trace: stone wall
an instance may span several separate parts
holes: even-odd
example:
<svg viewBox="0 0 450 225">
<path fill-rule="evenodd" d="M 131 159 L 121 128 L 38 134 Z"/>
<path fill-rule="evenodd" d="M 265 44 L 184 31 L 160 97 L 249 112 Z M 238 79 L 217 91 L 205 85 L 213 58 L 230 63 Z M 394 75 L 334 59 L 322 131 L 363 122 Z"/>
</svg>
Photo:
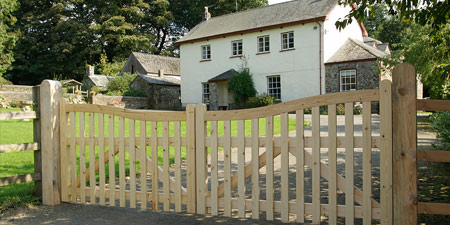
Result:
<svg viewBox="0 0 450 225">
<path fill-rule="evenodd" d="M 356 69 L 357 85 L 357 90 L 372 89 L 379 89 L 379 72 L 378 65 L 376 61 L 366 61 L 364 62 L 355 62 L 347 63 L 331 64 L 325 65 L 326 80 L 325 81 L 326 85 L 325 89 L 326 93 L 330 93 L 339 92 L 339 71 L 349 69 Z"/>
<path fill-rule="evenodd" d="M 97 95 L 92 97 L 92 104 L 105 105 L 115 106 L 119 107 L 123 107 L 131 109 L 150 109 L 147 98 L 145 97 L 140 97 L 118 96 L 111 96 L 101 95 Z M 125 104 L 120 104 L 123 103 Z"/>
<path fill-rule="evenodd" d="M 0 85 L 0 91 L 7 92 L 30 92 L 31 94 L 33 86 L 17 85 Z"/>
<path fill-rule="evenodd" d="M 32 93 L 30 92 L 20 92 L 4 91 L 0 91 L 0 96 L 4 98 L 9 102 L 23 102 L 29 104 L 33 103 L 32 102 Z"/>
<path fill-rule="evenodd" d="M 146 93 L 148 97 L 147 102 L 148 100 L 148 106 L 150 109 L 165 110 L 182 110 L 181 104 L 180 93 L 180 86 L 161 85 L 157 84 L 151 84 L 146 81 L 139 76 L 132 82 L 133 83 L 129 87 L 140 90 Z"/>
<path fill-rule="evenodd" d="M 220 92 L 218 82 L 212 82 L 210 83 L 209 84 L 210 98 L 210 102 L 208 108 L 208 110 L 216 111 L 219 110 L 219 98 Z M 236 106 L 233 94 L 229 91 L 228 92 L 228 105 L 227 110 L 235 109 L 237 107 Z"/>
</svg>

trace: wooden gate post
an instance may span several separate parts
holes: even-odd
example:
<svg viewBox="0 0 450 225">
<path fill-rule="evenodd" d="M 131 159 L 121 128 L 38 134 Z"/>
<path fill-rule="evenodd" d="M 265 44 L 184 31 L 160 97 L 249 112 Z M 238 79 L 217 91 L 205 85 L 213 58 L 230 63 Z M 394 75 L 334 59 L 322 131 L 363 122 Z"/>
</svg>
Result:
<svg viewBox="0 0 450 225">
<path fill-rule="evenodd" d="M 60 162 L 60 132 L 59 128 L 60 122 L 60 112 L 59 114 L 61 95 L 61 83 L 56 81 L 48 80 L 44 80 L 40 86 L 40 106 L 41 136 L 41 148 L 42 170 L 42 203 L 45 205 L 58 205 L 61 201 L 61 197 L 60 193 L 61 185 L 61 177 L 60 170 L 61 166 Z"/>
<path fill-rule="evenodd" d="M 35 111 L 37 115 L 40 115 L 40 94 L 39 96 L 40 90 L 40 86 L 33 86 L 32 91 L 33 111 Z M 39 173 L 42 177 L 42 172 L 41 168 L 42 164 L 41 155 L 42 150 L 41 152 L 42 147 L 40 147 L 38 151 L 34 151 L 34 173 Z M 36 142 L 41 143 L 41 139 L 40 132 L 41 132 L 40 123 L 41 121 L 39 117 L 38 118 L 33 120 L 33 141 Z M 41 198 L 42 196 L 42 185 L 41 181 L 35 181 L 35 194 L 36 196 Z"/>
<path fill-rule="evenodd" d="M 196 195 L 196 142 L 196 138 L 195 131 L 196 133 L 195 124 L 195 105 L 190 104 L 186 106 L 186 132 L 187 146 L 186 151 L 187 151 L 186 155 L 187 165 L 187 213 L 196 213 L 197 208 L 196 203 L 197 200 Z"/>
<path fill-rule="evenodd" d="M 416 134 L 416 75 L 414 67 L 410 64 L 402 63 L 395 67 L 393 73 L 392 105 L 393 113 L 393 176 L 394 224 L 403 224 L 401 225 L 417 224 L 418 215 L 417 208 L 417 179 Z"/>
</svg>

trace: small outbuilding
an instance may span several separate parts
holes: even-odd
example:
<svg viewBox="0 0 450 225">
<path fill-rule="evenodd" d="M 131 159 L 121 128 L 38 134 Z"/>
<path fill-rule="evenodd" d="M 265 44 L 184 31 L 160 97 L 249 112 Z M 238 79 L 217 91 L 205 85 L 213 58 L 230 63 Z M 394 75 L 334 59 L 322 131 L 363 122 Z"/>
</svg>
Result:
<svg viewBox="0 0 450 225">
<path fill-rule="evenodd" d="M 134 74 L 134 73 L 146 75 L 158 75 L 159 71 L 162 70 L 166 76 L 180 76 L 180 59 L 175 57 L 162 56 L 145 53 L 137 52 L 132 52 L 129 57 L 126 63 L 121 71 L 119 75 L 121 75 L 124 73 L 129 73 Z"/>
<path fill-rule="evenodd" d="M 102 90 L 106 90 L 107 86 L 109 82 L 113 77 L 94 73 L 94 67 L 89 65 L 86 71 L 86 74 L 82 81 L 83 86 L 83 90 L 89 91 L 95 86 L 99 87 Z"/>
<path fill-rule="evenodd" d="M 68 79 L 70 80 L 63 80 L 61 81 L 62 85 L 63 88 L 67 89 L 67 92 L 70 93 L 74 94 L 81 90 L 82 83 L 73 79 Z"/>
</svg>

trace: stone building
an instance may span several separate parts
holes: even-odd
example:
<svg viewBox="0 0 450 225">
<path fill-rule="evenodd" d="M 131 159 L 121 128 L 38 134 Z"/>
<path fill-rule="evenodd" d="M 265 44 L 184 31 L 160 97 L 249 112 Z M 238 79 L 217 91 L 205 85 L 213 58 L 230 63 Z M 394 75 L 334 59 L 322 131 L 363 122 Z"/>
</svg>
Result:
<svg viewBox="0 0 450 225">
<path fill-rule="evenodd" d="M 180 63 L 179 58 L 163 56 L 155 55 L 146 53 L 136 52 L 132 52 L 129 57 L 126 63 L 122 69 L 119 75 L 127 72 L 133 74 L 138 73 L 136 74 L 151 75 L 158 75 L 158 70 L 163 70 L 166 76 L 180 76 Z"/>
<path fill-rule="evenodd" d="M 208 80 L 208 83 L 203 84 L 204 88 L 209 88 L 209 96 L 203 96 L 203 98 L 208 97 L 210 99 L 202 99 L 207 103 L 209 110 L 227 110 L 235 108 L 235 102 L 233 94 L 228 90 L 226 82 L 233 76 L 238 72 L 233 69 L 227 71 L 212 78 Z"/>
<path fill-rule="evenodd" d="M 86 71 L 86 74 L 82 81 L 82 89 L 86 91 L 90 91 L 92 87 L 96 86 L 100 88 L 102 90 L 106 90 L 107 86 L 109 82 L 113 77 L 111 76 L 109 76 L 97 74 L 94 73 L 94 67 L 89 65 Z"/>
</svg>

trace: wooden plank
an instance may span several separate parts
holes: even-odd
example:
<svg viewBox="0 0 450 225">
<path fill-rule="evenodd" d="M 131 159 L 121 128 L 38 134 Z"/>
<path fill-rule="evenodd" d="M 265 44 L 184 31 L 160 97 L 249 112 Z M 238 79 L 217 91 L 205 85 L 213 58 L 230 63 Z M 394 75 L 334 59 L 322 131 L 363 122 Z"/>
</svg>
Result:
<svg viewBox="0 0 450 225">
<path fill-rule="evenodd" d="M 296 147 L 294 155 L 296 156 L 296 210 L 296 222 L 304 223 L 305 210 L 304 209 L 304 110 L 296 110 L 296 139 L 295 141 Z"/>
<path fill-rule="evenodd" d="M 416 73 L 414 67 L 409 64 L 402 63 L 396 66 L 393 71 L 392 101 L 393 121 L 392 125 L 393 137 L 392 135 L 393 145 L 393 171 L 394 224 L 416 224 L 418 219 L 417 210 L 417 163 L 416 150 L 417 146 L 416 113 Z"/>
<path fill-rule="evenodd" d="M 125 195 L 126 184 L 125 171 L 125 150 L 124 139 L 125 131 L 124 118 L 120 117 L 119 118 L 119 178 L 120 198 L 119 206 L 121 207 L 125 207 L 126 202 Z"/>
<path fill-rule="evenodd" d="M 218 132 L 217 121 L 212 121 L 210 122 L 211 126 L 211 177 L 211 215 L 216 216 L 218 215 L 218 153 L 217 140 Z"/>
<path fill-rule="evenodd" d="M 28 182 L 37 181 L 41 180 L 41 174 L 39 173 L 32 173 L 34 174 L 29 174 L 21 175 L 6 177 L 0 177 L 0 186 L 8 186 L 8 185 L 24 183 Z"/>
<path fill-rule="evenodd" d="M 187 192 L 188 190 L 187 199 L 187 213 L 196 213 L 196 175 L 195 171 L 196 167 L 195 134 L 195 106 L 191 104 L 186 106 L 186 134 L 187 144 L 186 149 L 187 173 L 186 177 L 187 181 Z"/>
<path fill-rule="evenodd" d="M 67 114 L 65 110 L 65 106 L 66 104 L 64 98 L 61 98 L 60 103 L 60 109 L 59 113 L 60 117 L 60 123 L 59 130 L 61 139 L 60 140 L 60 150 L 61 164 L 64 165 L 69 165 L 69 150 L 68 146 L 66 142 L 67 141 L 68 119 Z M 70 175 L 69 167 L 67 166 L 61 166 L 61 201 L 68 202 L 69 198 L 68 190 L 70 181 Z"/>
<path fill-rule="evenodd" d="M 328 182 L 329 214 L 328 221 L 329 219 L 329 224 L 337 224 L 337 148 L 336 144 L 337 140 L 337 127 L 336 108 L 336 104 L 328 105 L 328 137 L 329 135 L 328 144 L 328 155 L 329 177 Z"/>
<path fill-rule="evenodd" d="M 78 174 L 77 173 L 77 157 L 75 139 L 77 134 L 76 133 L 76 116 L 74 112 L 70 112 L 72 113 L 69 113 L 69 135 L 70 135 L 68 143 L 70 144 L 70 151 L 69 155 L 70 159 L 70 176 L 69 174 L 70 180 L 70 184 L 71 188 L 70 192 L 71 196 L 70 200 L 73 204 L 77 202 L 77 197 L 76 193 L 78 185 L 77 178 Z"/>
<path fill-rule="evenodd" d="M 32 142 L 30 143 L 12 144 L 0 144 L 0 154 L 3 153 L 17 152 L 26 151 L 35 151 L 40 150 L 39 146 L 39 142 Z"/>
<path fill-rule="evenodd" d="M 148 189 L 147 184 L 147 157 L 146 130 L 146 122 L 144 121 L 140 121 L 140 144 L 141 154 L 139 158 L 140 166 L 140 178 L 141 200 L 141 208 L 145 210 L 146 208 L 147 210 L 147 201 L 148 203 L 147 194 Z"/>
<path fill-rule="evenodd" d="M 225 120 L 227 121 L 224 121 L 224 138 L 225 142 L 224 147 L 224 197 L 225 201 L 224 208 L 224 216 L 229 217 L 231 217 L 231 189 L 232 191 L 231 182 L 231 123 L 229 120 Z"/>
<path fill-rule="evenodd" d="M 182 196 L 181 189 L 182 185 L 181 162 L 181 124 L 179 121 L 175 121 L 174 124 L 174 135 L 175 141 L 174 145 L 175 171 L 175 188 L 174 192 L 175 196 L 175 211 L 177 212 L 181 212 L 182 208 Z"/>
<path fill-rule="evenodd" d="M 36 113 L 38 116 L 40 113 L 40 86 L 34 86 L 32 89 L 32 93 L 33 109 Z M 33 142 L 39 142 L 40 144 L 41 139 L 40 130 L 41 132 L 40 124 L 40 120 L 38 119 L 34 119 L 33 122 Z M 34 152 L 34 173 L 41 173 L 42 164 L 41 155 L 42 152 L 43 151 L 39 150 Z M 34 190 L 35 188 L 35 193 L 36 197 L 42 197 L 42 183 L 41 181 L 37 181 L 36 180 Z"/>
<path fill-rule="evenodd" d="M 11 120 L 16 120 L 33 119 L 39 119 L 39 115 L 34 111 L 29 111 L 27 112 L 23 111 L 20 111 L 16 112 L 0 112 L 0 121 Z"/>
<path fill-rule="evenodd" d="M 85 193 L 86 185 L 86 162 L 85 157 L 86 159 L 85 145 L 86 147 L 85 140 L 86 140 L 85 133 L 85 113 L 79 113 L 79 137 L 81 138 L 80 149 L 80 178 L 81 184 L 80 182 L 81 194 L 81 203 L 84 204 L 86 203 L 86 197 Z"/>
<path fill-rule="evenodd" d="M 351 103 L 345 103 L 345 135 L 346 139 L 345 158 L 345 203 L 346 207 L 345 214 L 345 223 L 348 225 L 353 225 L 355 216 L 354 215 L 354 146 L 353 141 L 354 131 L 354 127 L 353 102 Z"/>
<path fill-rule="evenodd" d="M 162 143 L 163 157 L 163 174 L 162 172 L 163 188 L 164 195 L 163 202 L 163 210 L 165 211 L 169 211 L 170 209 L 170 185 L 169 180 L 170 174 L 169 167 L 170 169 L 169 154 L 169 143 L 168 139 L 169 135 L 169 124 L 167 121 L 163 122 L 162 121 L 163 127 L 163 138 L 164 138 Z"/>
<path fill-rule="evenodd" d="M 312 136 L 313 140 L 312 157 L 313 163 L 312 168 L 312 195 L 313 215 L 312 224 L 320 224 L 320 219 L 321 221 L 320 214 L 320 174 L 320 111 L 319 107 L 312 107 Z"/>
<path fill-rule="evenodd" d="M 104 205 L 106 204 L 105 195 L 105 185 L 106 181 L 105 164 L 105 156 L 107 156 L 107 153 L 105 152 L 104 127 L 105 126 L 104 121 L 104 114 L 98 114 L 98 119 L 99 139 L 100 139 L 98 155 L 99 155 L 99 188 L 100 194 L 99 201 L 100 205 Z"/>
<path fill-rule="evenodd" d="M 417 110 L 428 111 L 450 111 L 450 100 L 446 100 L 428 99 L 417 99 Z"/>
<path fill-rule="evenodd" d="M 274 181 L 274 164 L 273 141 L 273 116 L 268 116 L 270 117 L 266 117 L 266 173 L 266 198 L 267 204 L 266 215 L 266 219 L 270 221 L 273 220 L 273 216 L 274 188 L 273 189 Z"/>
<path fill-rule="evenodd" d="M 157 210 L 159 209 L 158 205 L 159 201 L 159 197 L 158 195 L 159 191 L 159 187 L 158 180 L 159 182 L 158 165 L 158 144 L 157 139 L 158 133 L 157 122 L 151 122 L 151 148 L 152 162 L 152 166 L 153 170 L 151 171 L 152 179 L 152 191 L 153 195 L 152 200 L 152 210 Z"/>
<path fill-rule="evenodd" d="M 88 115 L 89 125 L 88 130 L 89 128 L 89 140 L 88 138 L 89 144 L 89 168 L 90 178 L 89 185 L 90 187 L 94 187 L 96 186 L 96 182 L 95 159 L 95 150 L 94 141 L 93 137 L 95 136 L 94 113 L 89 113 Z M 90 188 L 90 203 L 92 204 L 96 204 L 95 189 L 96 188 Z"/>
<path fill-rule="evenodd" d="M 129 129 L 130 145 L 128 149 L 129 149 L 129 161 L 130 181 L 130 208 L 136 208 L 136 156 L 135 147 L 136 149 L 135 140 L 135 136 L 136 138 L 135 131 L 135 121 L 131 119 L 129 121 Z"/>
<path fill-rule="evenodd" d="M 114 120 L 114 116 L 112 115 L 108 115 L 108 146 L 109 164 L 108 162 L 109 168 L 109 188 L 113 190 L 115 190 L 115 176 L 116 178 L 115 169 L 115 150 L 114 139 L 115 135 Z M 109 205 L 114 206 L 115 206 L 115 195 L 111 191 L 109 198 Z"/>
<path fill-rule="evenodd" d="M 450 204 L 448 203 L 441 203 L 423 202 L 419 202 L 418 205 L 418 213 L 421 214 L 425 214 L 444 215 L 450 215 Z"/>
<path fill-rule="evenodd" d="M 134 110 L 115 107 L 101 105 L 87 104 L 69 104 L 66 108 L 67 112 L 77 112 L 100 113 L 121 117 L 136 120 L 150 121 L 154 122 L 159 121 L 182 121 L 186 120 L 186 112 L 163 111 L 159 110 L 158 111 L 140 110 Z"/>
<path fill-rule="evenodd" d="M 199 103 L 196 107 L 196 153 L 196 158 L 197 156 L 196 163 L 197 167 L 196 171 L 197 175 L 197 214 L 206 214 L 206 205 L 207 181 L 207 162 L 206 157 L 207 153 L 205 144 L 206 128 L 206 123 L 204 119 L 204 114 L 206 110 L 205 106 Z"/>
<path fill-rule="evenodd" d="M 363 210 L 363 225 L 372 225 L 372 217 L 371 213 L 372 211 L 371 207 L 372 189 L 372 159 L 371 155 L 372 153 L 371 144 L 372 142 L 371 137 L 372 133 L 371 124 L 371 102 L 363 102 L 363 137 L 364 141 L 363 154 Z"/>
<path fill-rule="evenodd" d="M 280 118 L 281 134 L 281 191 L 281 221 L 286 223 L 289 222 L 289 145 L 288 147 L 289 130 L 288 126 L 289 121 L 287 113 L 283 113 Z"/>
<path fill-rule="evenodd" d="M 388 80 L 383 80 L 380 84 L 380 131 L 381 143 L 379 148 L 380 150 L 380 187 L 381 223 L 383 225 L 389 225 L 393 224 L 393 169 L 392 124 L 392 83 Z"/>
<path fill-rule="evenodd" d="M 342 92 L 322 95 L 299 99 L 291 101 L 263 107 L 241 110 L 215 111 L 210 111 L 205 113 L 205 120 L 209 121 L 216 120 L 247 120 L 249 119 L 266 117 L 303 109 L 320 106 L 324 106 L 338 102 L 346 103 L 347 102 L 370 101 L 379 101 L 379 90 L 357 90 L 359 91 L 346 92 Z"/>
<path fill-rule="evenodd" d="M 237 158 L 238 162 L 238 215 L 239 218 L 244 218 L 245 216 L 245 176 L 244 172 L 245 162 L 245 121 L 243 120 L 238 120 L 237 122 L 237 126 L 238 148 L 238 154 Z"/>
<path fill-rule="evenodd" d="M 251 132 L 252 144 L 252 160 L 251 162 L 253 166 L 252 169 L 253 169 L 252 178 L 252 218 L 255 219 L 259 219 L 259 212 L 260 214 L 259 207 L 260 191 L 259 184 L 259 142 L 258 144 L 259 138 L 259 120 L 257 117 L 256 119 L 252 119 L 251 124 L 252 128 Z"/>
<path fill-rule="evenodd" d="M 450 162 L 450 153 L 449 151 L 439 150 L 430 150 L 426 149 L 428 150 L 417 150 L 417 160 L 421 161 L 438 162 Z"/>
</svg>

